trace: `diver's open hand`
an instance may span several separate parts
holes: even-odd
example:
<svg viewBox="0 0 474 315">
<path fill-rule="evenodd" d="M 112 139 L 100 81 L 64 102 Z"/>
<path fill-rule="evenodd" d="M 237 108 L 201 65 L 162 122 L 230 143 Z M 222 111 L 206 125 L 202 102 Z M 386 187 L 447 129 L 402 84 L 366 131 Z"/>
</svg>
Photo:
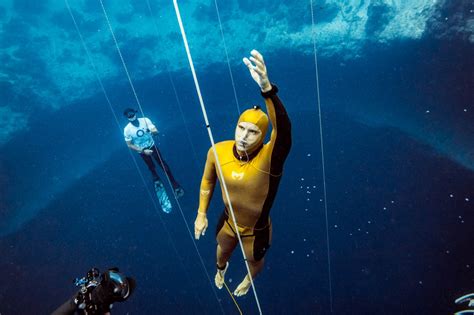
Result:
<svg viewBox="0 0 474 315">
<path fill-rule="evenodd" d="M 208 220 L 206 214 L 199 212 L 198 213 L 194 224 L 195 230 L 195 239 L 198 240 L 202 234 L 204 237 L 207 228 L 208 226 Z"/>
<path fill-rule="evenodd" d="M 262 92 L 267 92 L 271 90 L 271 85 L 268 76 L 266 68 L 263 57 L 257 50 L 252 50 L 251 53 L 252 56 L 249 58 L 243 58 L 243 61 L 248 68 L 253 78 L 261 88 Z"/>
</svg>

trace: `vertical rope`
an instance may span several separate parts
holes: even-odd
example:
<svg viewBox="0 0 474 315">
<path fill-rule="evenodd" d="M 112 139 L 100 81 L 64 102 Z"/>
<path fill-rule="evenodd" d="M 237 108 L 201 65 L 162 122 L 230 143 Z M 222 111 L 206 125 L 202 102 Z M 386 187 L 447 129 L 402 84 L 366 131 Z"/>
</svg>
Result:
<svg viewBox="0 0 474 315">
<path fill-rule="evenodd" d="M 179 26 L 181 31 L 183 42 L 185 47 L 193 77 L 197 94 L 200 102 L 202 112 L 206 125 L 210 141 L 212 145 L 217 168 L 221 179 L 221 186 L 229 203 L 229 212 L 230 212 L 235 226 L 238 227 L 236 220 L 227 186 L 224 178 L 217 153 L 213 136 L 211 128 L 208 120 L 207 113 L 202 96 L 199 84 L 193 62 L 186 36 L 179 9 L 178 5 L 177 0 L 173 0 L 174 5 Z M 239 243 L 247 270 L 259 312 L 259 314 L 263 314 L 260 305 L 260 304 L 250 270 L 246 255 L 243 246 L 242 240 L 238 229 L 236 229 L 236 233 L 238 238 Z"/>
<path fill-rule="evenodd" d="M 166 177 L 169 185 L 173 190 L 173 194 L 176 202 L 180 211 L 181 216 L 184 222 L 189 235 L 193 243 L 195 249 L 200 261 L 202 267 L 207 277 L 215 296 L 215 297 L 219 304 L 222 313 L 224 314 L 222 303 L 218 297 L 212 282 L 201 255 L 185 217 L 180 203 L 175 193 L 174 192 L 174 188 L 170 179 L 166 171 L 164 171 Z M 124 69 L 129 83 L 134 95 L 136 102 L 143 117 L 146 117 L 138 97 L 133 83 L 127 67 L 116 38 L 112 27 L 106 10 L 103 4 L 102 0 L 99 0 L 106 20 L 111 34 Z M 164 170 L 166 169 L 162 160 L 160 154 L 158 154 L 159 159 L 163 169 Z M 154 146 L 158 153 L 158 150 L 154 144 Z"/>
<path fill-rule="evenodd" d="M 237 108 L 239 114 L 240 116 L 241 112 L 237 96 L 233 75 L 230 64 L 227 47 L 224 34 L 222 25 L 220 17 L 219 9 L 218 7 L 217 0 L 214 0 L 215 5 L 219 24 L 220 28 L 221 35 L 224 47 L 229 72 L 232 85 Z"/>
<path fill-rule="evenodd" d="M 178 107 L 186 132 L 194 157 L 194 163 L 197 169 L 199 169 L 199 165 L 197 163 L 198 157 L 192 140 L 187 121 L 184 114 L 174 81 L 172 77 L 171 72 L 167 64 L 165 66 L 168 76 Z M 155 16 L 153 13 L 149 0 L 146 0 L 151 19 L 152 19 L 156 34 L 158 39 L 159 29 L 156 20 Z"/>
<path fill-rule="evenodd" d="M 224 280 L 224 285 L 228 293 L 232 299 L 240 315 L 242 315 L 243 314 L 241 310 L 239 305 L 233 296 L 232 292 L 230 290 L 225 281 Z"/>
<path fill-rule="evenodd" d="M 119 130 L 121 130 L 121 126 L 117 116 L 113 108 L 112 104 L 103 84 L 102 80 L 98 74 L 97 68 L 88 49 L 82 34 L 70 7 L 68 0 L 64 0 L 72 20 L 88 59 L 91 65 L 97 80 L 111 112 L 113 116 L 117 126 Z M 179 254 L 175 244 L 158 208 L 153 196 L 150 191 L 143 175 L 134 156 L 130 150 L 128 150 L 129 154 L 142 181 L 148 196 L 150 199 L 164 229 L 168 239 L 171 244 L 176 256 L 182 258 Z M 182 269 L 184 270 L 187 278 L 190 283 L 191 281 L 189 275 L 181 259 L 178 259 Z M 198 301 L 201 306 L 202 304 L 201 299 L 197 296 Z"/>
<path fill-rule="evenodd" d="M 323 181 L 324 203 L 325 211 L 326 235 L 327 250 L 328 268 L 329 295 L 330 299 L 330 308 L 331 314 L 333 311 L 333 303 L 332 284 L 331 261 L 330 249 L 329 226 L 328 216 L 327 195 L 326 175 L 325 168 L 325 162 L 324 145 L 323 136 L 322 119 L 321 108 L 320 93 L 319 76 L 317 55 L 315 33 L 315 28 L 313 6 L 313 1 L 311 0 L 310 1 L 312 24 L 312 37 L 314 54 L 315 70 L 316 81 L 317 101 L 319 121 L 321 152 L 322 165 Z"/>
</svg>

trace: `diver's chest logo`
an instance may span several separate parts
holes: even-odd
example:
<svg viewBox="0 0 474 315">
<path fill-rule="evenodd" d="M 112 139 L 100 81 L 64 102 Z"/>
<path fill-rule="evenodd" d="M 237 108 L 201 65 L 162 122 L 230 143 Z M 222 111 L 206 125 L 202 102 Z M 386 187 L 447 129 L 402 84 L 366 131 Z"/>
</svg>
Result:
<svg viewBox="0 0 474 315">
<path fill-rule="evenodd" d="M 136 132 L 136 136 L 139 137 L 143 137 L 145 133 L 144 130 L 140 129 L 139 128 Z"/>
<path fill-rule="evenodd" d="M 240 173 L 233 171 L 232 172 L 232 178 L 235 180 L 242 180 L 244 176 L 244 172 Z"/>
</svg>

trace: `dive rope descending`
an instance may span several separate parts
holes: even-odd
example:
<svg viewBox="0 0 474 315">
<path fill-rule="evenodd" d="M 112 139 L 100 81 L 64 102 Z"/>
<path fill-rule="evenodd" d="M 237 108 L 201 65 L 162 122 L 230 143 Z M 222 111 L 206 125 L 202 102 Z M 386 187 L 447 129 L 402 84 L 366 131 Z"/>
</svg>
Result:
<svg viewBox="0 0 474 315">
<path fill-rule="evenodd" d="M 320 140 L 321 154 L 322 168 L 323 186 L 324 200 L 325 218 L 326 236 L 327 248 L 328 270 L 329 295 L 330 301 L 330 308 L 331 314 L 333 311 L 333 302 L 332 283 L 331 262 L 330 249 L 329 226 L 328 212 L 327 199 L 327 191 L 326 178 L 325 165 L 324 142 L 322 123 L 322 117 L 320 95 L 319 75 L 317 55 L 315 33 L 315 23 L 313 7 L 313 2 L 314 1 L 310 0 L 310 5 L 312 24 L 312 39 L 314 55 L 315 69 L 316 86 L 317 98 L 317 103 L 319 122 Z"/>
<path fill-rule="evenodd" d="M 81 43 L 97 80 L 110 110 L 115 121 L 118 129 L 121 130 L 121 126 L 105 88 L 101 78 L 100 77 L 96 66 L 88 49 L 81 31 L 80 30 L 70 6 L 68 0 L 64 1 Z M 191 283 L 188 271 L 186 269 L 181 259 L 175 243 L 169 232 L 168 228 L 161 215 L 156 204 L 155 199 L 150 191 L 136 160 L 131 151 L 128 151 L 131 158 L 140 177 L 149 198 L 155 210 L 158 214 L 159 219 L 167 238 L 170 243 L 182 269 L 183 269 L 187 279 Z M 224 314 L 222 304 L 215 293 L 216 299 L 220 306 L 222 313 Z M 202 305 L 200 298 L 196 296 L 200 305 Z M 211 288 L 215 291 L 213 287 L 211 283 Z M 207 273 L 207 270 L 203 270 Z"/>
<path fill-rule="evenodd" d="M 179 212 L 185 224 L 188 234 L 191 239 L 193 243 L 194 248 L 199 258 L 201 266 L 203 270 L 206 275 L 212 290 L 213 290 L 214 296 L 219 305 L 221 312 L 225 314 L 221 300 L 218 297 L 206 268 L 200 252 L 194 239 L 191 231 L 188 224 L 180 203 L 175 193 L 174 195 L 175 200 L 178 206 Z M 134 87 L 133 83 L 129 74 L 128 69 L 124 60 L 113 30 L 106 10 L 103 4 L 102 0 L 99 0 L 100 3 L 111 34 L 124 69 L 128 79 L 128 81 L 135 97 L 138 106 L 143 116 L 144 113 Z M 169 186 L 173 186 L 172 185 L 171 181 L 165 171 L 165 173 Z M 177 252 L 174 242 L 172 242 L 175 251 Z M 160 163 L 163 163 L 160 158 Z M 139 166 L 135 163 L 137 167 Z"/>
<path fill-rule="evenodd" d="M 178 5 L 177 0 L 173 0 L 175 10 L 183 41 L 194 80 L 196 91 L 198 96 L 209 137 L 213 150 L 214 155 L 217 162 L 219 174 L 222 176 L 222 171 L 220 167 L 219 161 L 216 150 L 212 132 L 205 107 L 200 88 L 189 47 L 187 40 Z M 248 274 L 251 274 L 239 232 L 237 230 L 237 236 L 247 271 Z M 263 314 L 261 308 L 257 293 L 252 279 L 250 279 L 251 284 L 254 295 L 258 308 L 259 314 Z M 236 227 L 237 225 L 232 205 L 229 201 L 229 209 L 233 221 Z M 230 198 L 225 181 L 222 181 L 222 187 L 226 197 L 230 201 Z"/>
</svg>

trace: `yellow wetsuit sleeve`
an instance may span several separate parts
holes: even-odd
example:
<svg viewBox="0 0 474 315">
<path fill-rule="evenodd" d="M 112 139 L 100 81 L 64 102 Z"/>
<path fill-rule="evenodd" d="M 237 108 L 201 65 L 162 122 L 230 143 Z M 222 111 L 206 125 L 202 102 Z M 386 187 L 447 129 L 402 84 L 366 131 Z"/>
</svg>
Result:
<svg viewBox="0 0 474 315">
<path fill-rule="evenodd" d="M 211 147 L 207 154 L 207 158 L 201 182 L 200 191 L 199 203 L 199 207 L 198 211 L 201 213 L 207 213 L 208 208 L 213 194 L 217 178 L 215 163 L 214 153 Z"/>
</svg>

